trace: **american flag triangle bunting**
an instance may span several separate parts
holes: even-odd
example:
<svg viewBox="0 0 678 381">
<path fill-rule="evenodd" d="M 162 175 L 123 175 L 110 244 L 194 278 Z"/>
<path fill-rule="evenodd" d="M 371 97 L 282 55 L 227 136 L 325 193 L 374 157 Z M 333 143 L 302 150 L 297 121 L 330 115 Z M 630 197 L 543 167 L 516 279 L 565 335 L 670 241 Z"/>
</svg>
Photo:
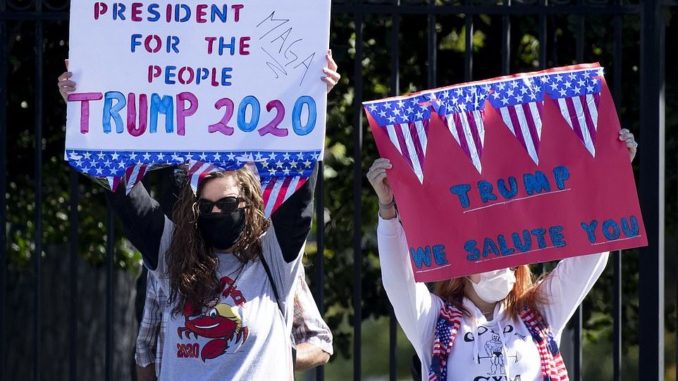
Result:
<svg viewBox="0 0 678 381">
<path fill-rule="evenodd" d="M 546 92 L 557 104 L 562 116 L 590 154 L 595 157 L 595 146 L 597 133 L 598 111 L 601 89 L 602 68 L 593 70 L 582 70 L 565 73 L 560 72 L 543 75 L 539 78 Z"/>
<path fill-rule="evenodd" d="M 538 153 L 541 140 L 542 125 L 541 116 L 544 99 L 543 89 L 529 76 L 506 80 L 502 80 L 492 83 L 489 97 L 493 107 L 499 111 L 505 125 L 521 144 L 535 164 L 539 163 Z"/>
<path fill-rule="evenodd" d="M 391 142 L 409 165 L 420 182 L 423 183 L 425 158 L 428 141 L 429 122 L 431 115 L 430 101 L 426 95 L 420 95 L 400 99 L 375 102 L 366 105 L 367 109 L 381 128 L 385 129 Z"/>
<path fill-rule="evenodd" d="M 477 171 L 481 174 L 482 170 L 481 160 L 485 139 L 485 130 L 483 121 L 484 115 L 483 109 L 488 95 L 489 86 L 480 86 L 476 85 L 447 89 L 430 93 L 431 104 L 435 111 L 442 119 L 457 143 L 472 162 Z"/>
</svg>

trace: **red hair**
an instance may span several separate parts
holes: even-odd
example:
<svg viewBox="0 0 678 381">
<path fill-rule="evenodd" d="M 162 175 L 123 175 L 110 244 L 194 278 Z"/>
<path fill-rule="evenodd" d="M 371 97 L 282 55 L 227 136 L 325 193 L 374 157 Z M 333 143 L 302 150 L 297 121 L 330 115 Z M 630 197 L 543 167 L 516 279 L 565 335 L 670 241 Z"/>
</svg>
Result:
<svg viewBox="0 0 678 381">
<path fill-rule="evenodd" d="M 536 284 L 536 280 L 531 271 L 529 265 L 521 265 L 516 268 L 515 273 L 516 281 L 512 290 L 504 300 L 506 304 L 506 308 L 508 312 L 513 318 L 517 318 L 521 310 L 526 307 L 533 310 L 540 310 L 537 308 L 547 302 L 538 291 Z M 434 289 L 434 293 L 467 315 L 471 315 L 463 305 L 463 298 L 465 294 L 465 288 L 470 287 L 468 278 L 464 277 L 460 277 L 436 283 Z"/>
</svg>

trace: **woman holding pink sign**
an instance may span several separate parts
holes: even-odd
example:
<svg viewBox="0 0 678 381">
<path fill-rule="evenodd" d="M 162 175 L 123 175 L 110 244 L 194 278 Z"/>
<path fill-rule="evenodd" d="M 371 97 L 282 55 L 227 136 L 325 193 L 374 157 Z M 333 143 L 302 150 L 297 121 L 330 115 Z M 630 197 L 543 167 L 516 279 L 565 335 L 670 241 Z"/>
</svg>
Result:
<svg viewBox="0 0 678 381">
<path fill-rule="evenodd" d="M 563 329 L 603 271 L 608 260 L 608 253 L 574 257 L 562 260 L 550 274 L 536 281 L 528 265 L 487 272 L 439 282 L 431 293 L 425 285 L 414 281 L 404 230 L 398 219 L 393 192 L 388 182 L 387 171 L 392 167 L 388 159 L 380 158 L 375 161 L 366 175 L 379 199 L 379 223 L 377 232 L 383 284 L 398 320 L 420 359 L 422 379 L 441 381 L 452 380 L 498 379 L 505 380 L 568 380 L 567 372 L 558 348 Z M 626 145 L 631 161 L 635 156 L 638 145 L 629 131 L 622 128 L 618 139 Z"/>
</svg>

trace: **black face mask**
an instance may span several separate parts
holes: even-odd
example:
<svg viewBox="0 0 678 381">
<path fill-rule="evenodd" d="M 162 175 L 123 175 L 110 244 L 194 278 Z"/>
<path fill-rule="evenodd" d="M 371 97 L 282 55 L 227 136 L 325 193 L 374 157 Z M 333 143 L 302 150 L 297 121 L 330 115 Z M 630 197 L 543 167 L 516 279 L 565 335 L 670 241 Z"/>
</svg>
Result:
<svg viewBox="0 0 678 381">
<path fill-rule="evenodd" d="M 202 237 L 208 246 L 213 247 L 218 250 L 223 250 L 232 247 L 237 241 L 244 228 L 245 220 L 244 209 L 240 208 L 232 212 L 226 213 L 216 213 L 200 214 L 198 218 L 198 227 Z"/>
</svg>

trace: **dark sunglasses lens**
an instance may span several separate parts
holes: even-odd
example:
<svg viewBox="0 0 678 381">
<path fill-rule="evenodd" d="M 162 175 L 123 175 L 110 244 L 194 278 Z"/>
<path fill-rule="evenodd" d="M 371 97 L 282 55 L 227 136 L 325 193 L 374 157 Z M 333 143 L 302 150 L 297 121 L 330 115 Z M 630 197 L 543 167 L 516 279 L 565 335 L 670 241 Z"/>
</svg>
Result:
<svg viewBox="0 0 678 381">
<path fill-rule="evenodd" d="M 233 211 L 237 209 L 239 203 L 239 199 L 235 197 L 226 197 L 219 200 L 215 203 L 220 210 L 224 213 L 232 212 Z"/>
<path fill-rule="evenodd" d="M 200 213 L 204 214 L 211 213 L 214 203 L 208 200 L 202 199 L 201 198 L 198 202 L 198 208 Z"/>
</svg>

